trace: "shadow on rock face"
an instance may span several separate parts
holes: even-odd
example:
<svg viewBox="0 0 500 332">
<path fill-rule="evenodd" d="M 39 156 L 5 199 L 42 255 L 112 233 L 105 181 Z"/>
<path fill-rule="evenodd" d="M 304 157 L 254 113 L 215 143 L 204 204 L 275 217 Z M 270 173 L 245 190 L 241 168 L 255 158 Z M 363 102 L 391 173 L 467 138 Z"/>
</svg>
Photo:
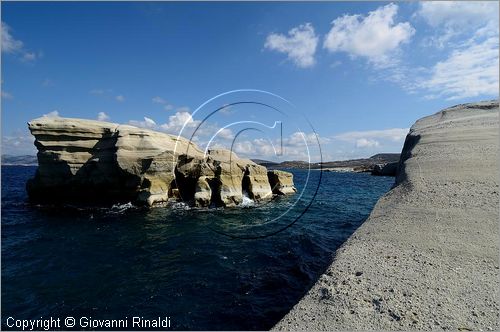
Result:
<svg viewBox="0 0 500 332">
<path fill-rule="evenodd" d="M 400 158 L 400 159 L 396 173 L 396 179 L 394 187 L 402 183 L 407 181 L 407 176 L 405 170 L 405 162 L 412 157 L 412 152 L 414 148 L 418 143 L 422 137 L 419 135 L 414 135 L 411 131 L 406 137 L 405 141 Z"/>
</svg>

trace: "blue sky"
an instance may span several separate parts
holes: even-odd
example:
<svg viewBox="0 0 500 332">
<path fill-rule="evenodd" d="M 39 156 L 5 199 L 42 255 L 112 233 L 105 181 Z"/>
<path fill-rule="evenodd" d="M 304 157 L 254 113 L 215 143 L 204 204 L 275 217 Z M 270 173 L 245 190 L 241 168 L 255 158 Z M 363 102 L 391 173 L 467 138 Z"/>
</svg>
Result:
<svg viewBox="0 0 500 332">
<path fill-rule="evenodd" d="M 268 143 L 279 143 L 274 131 L 270 139 L 262 140 L 258 132 L 238 136 L 233 146 L 237 154 L 265 159 L 308 159 L 304 143 L 315 144 L 311 128 L 298 114 L 305 115 L 320 138 L 324 160 L 364 157 L 380 152 L 400 152 L 408 128 L 419 118 L 458 103 L 498 98 L 498 2 L 435 2 L 413 3 L 366 2 L 296 3 L 140 3 L 133 2 L 16 3 L 2 2 L 2 154 L 34 154 L 33 140 L 25 123 L 43 115 L 107 120 L 119 123 L 127 123 L 176 134 L 187 121 L 187 128 L 195 128 L 209 108 L 193 113 L 205 101 L 224 92 L 239 89 L 257 89 L 277 94 L 293 103 L 293 123 L 283 122 L 285 156 L 276 156 Z M 269 125 L 278 118 L 263 109 L 257 110 L 243 105 L 234 107 L 210 122 L 195 140 L 202 145 L 215 133 L 207 133 L 235 122 L 256 119 Z M 214 107 L 243 100 L 268 101 L 269 95 L 243 93 L 220 98 L 209 105 Z M 238 128 L 229 127 L 220 132 L 213 144 L 226 147 L 233 142 Z M 309 152 L 313 160 L 318 159 L 318 149 Z"/>
</svg>

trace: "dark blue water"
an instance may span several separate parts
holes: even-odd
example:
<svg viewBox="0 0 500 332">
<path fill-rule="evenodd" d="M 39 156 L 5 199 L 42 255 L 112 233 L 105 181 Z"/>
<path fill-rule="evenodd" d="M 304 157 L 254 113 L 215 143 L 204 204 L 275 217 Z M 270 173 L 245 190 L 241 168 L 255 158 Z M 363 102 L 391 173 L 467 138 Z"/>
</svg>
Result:
<svg viewBox="0 0 500 332">
<path fill-rule="evenodd" d="M 324 173 L 317 195 L 306 213 L 292 226 L 273 236 L 252 240 L 244 240 L 233 237 L 254 237 L 272 233 L 292 223 L 304 210 L 313 196 L 320 173 L 316 170 L 310 174 L 309 186 L 297 204 L 293 205 L 298 196 L 282 198 L 262 206 L 221 210 L 192 210 L 180 205 L 168 208 L 138 209 L 126 205 L 96 209 L 36 207 L 26 204 L 25 181 L 35 173 L 35 167 L 2 167 L 2 296 L 1 303 L 2 325 L 5 329 L 6 318 L 31 319 L 42 317 L 91 317 L 95 319 L 121 319 L 134 316 L 153 318 L 169 316 L 174 329 L 199 330 L 261 330 L 271 328 L 307 291 L 328 265 L 336 248 L 365 220 L 379 197 L 390 189 L 394 179 L 363 174 L 339 173 Z M 307 171 L 293 170 L 297 187 L 303 189 Z M 278 220 L 272 220 L 287 211 L 291 210 Z"/>
</svg>

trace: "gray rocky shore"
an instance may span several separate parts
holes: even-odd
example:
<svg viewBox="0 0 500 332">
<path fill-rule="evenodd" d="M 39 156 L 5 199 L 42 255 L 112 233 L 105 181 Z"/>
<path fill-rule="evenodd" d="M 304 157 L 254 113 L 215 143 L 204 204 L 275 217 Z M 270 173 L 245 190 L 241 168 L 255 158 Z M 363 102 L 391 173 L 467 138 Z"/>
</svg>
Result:
<svg viewBox="0 0 500 332">
<path fill-rule="evenodd" d="M 248 159 L 240 158 L 229 150 L 219 149 L 203 151 L 195 144 L 187 139 L 133 126 L 90 120 L 55 117 L 42 117 L 29 122 L 28 126 L 35 139 L 37 150 L 38 167 L 35 177 L 27 182 L 27 189 L 30 200 L 36 203 L 76 203 L 95 204 L 131 202 L 151 206 L 162 204 L 172 201 L 183 201 L 198 207 L 216 206 L 229 207 L 240 205 L 245 195 L 255 201 L 271 200 L 274 195 L 294 194 L 296 190 L 293 183 L 293 174 L 286 172 L 267 171 L 266 167 L 259 165 Z"/>
<path fill-rule="evenodd" d="M 411 128 L 404 145 L 394 188 L 380 199 L 368 219 L 337 251 L 330 266 L 305 296 L 273 329 L 280 330 L 404 330 L 412 329 L 499 330 L 499 118 L 498 100 L 456 106 L 418 120 Z"/>
</svg>

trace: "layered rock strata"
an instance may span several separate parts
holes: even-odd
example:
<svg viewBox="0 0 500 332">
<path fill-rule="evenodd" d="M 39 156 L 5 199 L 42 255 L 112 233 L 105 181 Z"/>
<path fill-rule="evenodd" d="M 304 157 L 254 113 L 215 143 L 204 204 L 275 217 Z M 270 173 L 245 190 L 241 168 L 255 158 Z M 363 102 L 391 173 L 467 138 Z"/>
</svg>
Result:
<svg viewBox="0 0 500 332">
<path fill-rule="evenodd" d="M 28 181 L 27 188 L 30 201 L 51 203 L 58 202 L 93 203 L 104 204 L 130 201 L 151 206 L 171 200 L 182 200 L 199 207 L 218 206 L 230 207 L 242 203 L 244 194 L 256 201 L 270 200 L 273 195 L 266 168 L 226 150 L 209 150 L 206 155 L 193 143 L 183 138 L 131 126 L 90 120 L 42 117 L 29 122 L 28 126 L 35 139 L 39 167 L 34 178 Z"/>
</svg>

